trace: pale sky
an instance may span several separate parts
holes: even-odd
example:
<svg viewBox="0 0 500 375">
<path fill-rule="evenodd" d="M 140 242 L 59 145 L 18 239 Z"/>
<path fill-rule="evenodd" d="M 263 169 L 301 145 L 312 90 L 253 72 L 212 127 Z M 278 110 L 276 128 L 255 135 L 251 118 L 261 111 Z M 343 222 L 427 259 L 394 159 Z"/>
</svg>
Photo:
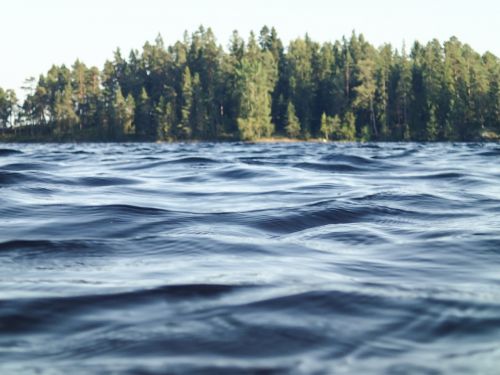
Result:
<svg viewBox="0 0 500 375">
<path fill-rule="evenodd" d="M 160 32 L 168 45 L 182 38 L 184 30 L 193 31 L 201 24 L 212 27 L 220 44 L 226 47 L 232 30 L 238 29 L 246 38 L 251 29 L 258 32 L 263 25 L 274 26 L 285 43 L 294 38 L 308 33 L 315 40 L 320 42 L 337 40 L 355 30 L 376 46 L 388 42 L 399 48 L 404 40 L 409 48 L 415 39 L 424 43 L 434 38 L 444 41 L 454 35 L 481 53 L 488 50 L 500 57 L 500 0 L 279 0 L 175 0 L 84 0 L 80 1 L 60 0 L 0 0 L 0 18 L 1 52 L 0 87 L 19 89 L 25 79 L 46 72 L 52 64 L 71 64 L 78 58 L 87 64 L 102 67 L 105 60 L 112 57 L 112 52 L 119 46 L 127 57 L 131 48 L 140 49 L 146 40 L 152 41 Z"/>
</svg>

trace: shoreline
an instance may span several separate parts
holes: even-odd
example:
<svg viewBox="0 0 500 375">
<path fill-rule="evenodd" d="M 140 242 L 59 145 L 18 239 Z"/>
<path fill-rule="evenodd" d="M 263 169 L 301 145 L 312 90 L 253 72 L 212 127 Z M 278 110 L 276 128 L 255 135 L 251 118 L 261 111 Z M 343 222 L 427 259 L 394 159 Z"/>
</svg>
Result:
<svg viewBox="0 0 500 375">
<path fill-rule="evenodd" d="M 228 143 L 249 144 L 247 145 L 258 144 L 295 144 L 302 143 L 325 144 L 359 144 L 382 143 L 394 143 L 405 144 L 418 143 L 427 144 L 431 143 L 440 144 L 452 144 L 483 143 L 500 143 L 500 139 L 480 139 L 453 141 L 449 140 L 437 141 L 396 141 L 392 140 L 374 141 L 348 141 L 312 139 L 314 140 L 288 139 L 265 139 L 263 140 L 246 141 L 232 140 L 210 140 L 196 141 L 192 140 L 186 141 L 151 141 L 147 140 L 141 141 L 106 141 L 84 140 L 66 140 L 62 141 L 52 140 L 0 140 L 0 145 L 17 144 L 131 144 L 135 143 L 158 144 L 188 144 L 211 143 L 218 143 L 223 144 Z"/>
<path fill-rule="evenodd" d="M 285 144 L 300 143 L 312 143 L 325 144 L 330 143 L 334 144 L 341 143 L 472 143 L 476 142 L 485 143 L 496 143 L 500 142 L 500 135 L 492 131 L 484 131 L 481 135 L 473 139 L 465 140 L 437 140 L 433 141 L 423 140 L 354 140 L 350 141 L 344 140 L 329 140 L 322 138 L 311 138 L 307 139 L 301 138 L 289 138 L 281 136 L 272 137 L 268 137 L 252 140 L 244 140 L 227 138 L 199 140 L 195 139 L 183 140 L 157 140 L 148 138 L 138 139 L 104 140 L 98 139 L 91 137 L 87 138 L 83 137 L 81 138 L 61 137 L 61 139 L 53 139 L 49 137 L 11 137 L 0 134 L 0 144 L 18 143 L 65 144 L 104 143 L 142 143 L 175 144 L 218 143 L 268 144 L 276 144 L 281 143 Z"/>
</svg>

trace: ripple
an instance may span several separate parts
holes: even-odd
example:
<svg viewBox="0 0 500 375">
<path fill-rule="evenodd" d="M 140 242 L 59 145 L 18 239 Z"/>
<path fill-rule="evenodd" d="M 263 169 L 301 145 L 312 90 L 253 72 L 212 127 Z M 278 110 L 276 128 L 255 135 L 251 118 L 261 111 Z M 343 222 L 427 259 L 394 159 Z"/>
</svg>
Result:
<svg viewBox="0 0 500 375">
<path fill-rule="evenodd" d="M 5 144 L 0 153 L 4 161 L 0 171 L 0 353 L 3 373 L 137 374 L 192 373 L 328 374 L 333 373 L 429 374 L 452 373 L 496 375 L 500 353 L 497 349 L 500 332 L 500 250 L 499 217 L 500 177 L 495 162 L 499 147 L 493 144 L 343 143 L 250 144 L 246 143 L 203 143 L 195 144 Z"/>
<path fill-rule="evenodd" d="M 23 153 L 19 150 L 13 149 L 0 148 L 0 156 L 8 156 L 17 154 L 21 154 Z"/>
<path fill-rule="evenodd" d="M 126 185 L 132 185 L 137 183 L 137 181 L 132 179 L 121 178 L 115 177 L 81 177 L 76 184 L 80 185 L 92 187 L 115 186 Z"/>
<path fill-rule="evenodd" d="M 27 171 L 44 170 L 48 170 L 53 169 L 56 167 L 52 164 L 46 163 L 14 163 L 2 166 L 2 170 L 3 169 L 11 171 Z"/>
<path fill-rule="evenodd" d="M 26 173 L 16 172 L 12 172 L 0 171 L 0 187 L 3 186 L 20 184 L 30 182 L 36 182 L 41 180 L 32 174 Z"/>
<path fill-rule="evenodd" d="M 321 163 L 304 162 L 300 163 L 294 164 L 294 167 L 302 169 L 306 169 L 315 171 L 338 172 L 342 173 L 343 172 L 361 172 L 366 170 L 366 168 L 362 166 L 358 166 L 346 163 L 331 163 L 327 164 Z"/>
</svg>

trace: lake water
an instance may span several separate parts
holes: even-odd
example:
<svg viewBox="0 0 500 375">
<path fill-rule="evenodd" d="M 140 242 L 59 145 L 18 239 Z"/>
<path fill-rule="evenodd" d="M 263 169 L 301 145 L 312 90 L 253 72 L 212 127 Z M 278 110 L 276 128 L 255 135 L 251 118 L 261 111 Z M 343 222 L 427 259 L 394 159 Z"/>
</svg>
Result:
<svg viewBox="0 0 500 375">
<path fill-rule="evenodd" d="M 0 374 L 463 374 L 500 374 L 500 144 L 217 144 L 0 144 Z"/>
</svg>

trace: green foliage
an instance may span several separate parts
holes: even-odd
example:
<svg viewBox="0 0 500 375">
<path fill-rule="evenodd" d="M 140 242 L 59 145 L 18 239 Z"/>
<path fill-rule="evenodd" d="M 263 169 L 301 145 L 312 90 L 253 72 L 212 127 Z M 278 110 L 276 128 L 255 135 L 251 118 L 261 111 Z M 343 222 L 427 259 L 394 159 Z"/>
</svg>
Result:
<svg viewBox="0 0 500 375">
<path fill-rule="evenodd" d="M 339 124 L 334 124 L 333 119 L 325 114 L 327 113 L 323 113 L 321 119 L 321 124 L 320 131 L 325 139 L 328 141 L 332 134 L 334 129 L 334 125 L 338 125 Z M 335 119 L 338 120 L 338 117 Z"/>
<path fill-rule="evenodd" d="M 179 137 L 185 139 L 191 137 L 192 127 L 190 121 L 193 102 L 193 98 L 192 83 L 191 75 L 189 67 L 186 67 L 183 74 L 182 79 L 181 102 L 181 111 L 180 122 L 177 126 L 177 133 Z"/>
<path fill-rule="evenodd" d="M 437 121 L 436 111 L 436 107 L 432 104 L 429 110 L 429 118 L 427 122 L 426 131 L 426 140 L 430 141 L 434 141 L 437 139 L 438 133 L 438 127 L 439 125 Z"/>
<path fill-rule="evenodd" d="M 365 125 L 361 127 L 361 134 L 360 141 L 362 142 L 366 142 L 370 141 L 372 137 L 372 133 L 369 125 Z"/>
<path fill-rule="evenodd" d="M 56 134 L 60 134 L 73 133 L 75 130 L 75 128 L 79 122 L 79 119 L 76 113 L 74 108 L 72 87 L 68 82 L 62 91 L 56 91 L 55 95 L 54 114 L 53 118 L 54 120 Z"/>
<path fill-rule="evenodd" d="M 251 140 L 258 139 L 262 137 L 270 137 L 274 131 L 274 126 L 271 121 L 271 95 L 276 79 L 276 66 L 272 54 L 268 51 L 263 51 L 259 49 L 252 34 L 251 36 L 247 50 L 236 70 L 239 101 L 239 116 L 237 119 L 238 129 L 243 140 Z"/>
<path fill-rule="evenodd" d="M 12 125 L 12 118 L 14 114 L 17 103 L 17 98 L 15 92 L 12 90 L 8 90 L 4 91 L 1 87 L 0 90 L 0 128 L 5 128 Z"/>
<path fill-rule="evenodd" d="M 321 126 L 320 130 L 323 136 L 327 140 L 350 141 L 354 141 L 356 138 L 355 117 L 352 113 L 348 112 L 342 121 L 339 115 L 331 116 L 327 116 L 324 112 L 321 119 Z"/>
<path fill-rule="evenodd" d="M 127 97 L 125 104 L 125 108 L 123 122 L 123 133 L 128 136 L 136 134 L 135 133 L 134 115 L 135 111 L 135 102 L 132 95 L 130 93 Z"/>
<path fill-rule="evenodd" d="M 293 104 L 294 103 L 289 102 L 287 107 L 286 124 L 285 128 L 287 135 L 291 138 L 296 138 L 300 135 L 301 129 L 300 123 L 298 118 L 296 115 L 295 108 Z"/>
<path fill-rule="evenodd" d="M 135 133 L 135 129 L 133 121 L 134 117 L 135 105 L 133 98 L 130 93 L 125 100 L 121 89 L 117 88 L 115 94 L 115 98 L 113 103 L 110 127 L 109 132 L 114 139 L 121 139 L 125 135 L 132 135 Z"/>
<path fill-rule="evenodd" d="M 317 53 L 318 45 L 314 43 L 307 37 L 304 39 L 298 39 L 291 42 L 288 48 L 288 52 L 286 56 L 286 61 L 289 84 L 289 94 L 295 107 L 302 129 L 304 135 L 306 139 L 317 126 L 314 126 L 313 111 L 317 83 L 314 77 L 313 56 Z"/>
<path fill-rule="evenodd" d="M 153 133 L 155 133 L 153 127 L 152 104 L 146 89 L 142 86 L 140 94 L 136 100 L 136 108 L 134 120 L 136 129 L 136 134 L 144 136 L 150 135 Z"/>
<path fill-rule="evenodd" d="M 368 113 L 369 119 L 374 135 L 378 136 L 374 104 L 376 90 L 375 73 L 375 61 L 372 59 L 364 59 L 359 62 L 358 69 L 358 77 L 360 84 L 354 89 L 356 96 L 353 104 L 354 108 L 358 109 L 359 111 Z"/>
<path fill-rule="evenodd" d="M 0 128 L 3 133 L 16 132 L 18 127 L 26 127 L 24 134 L 43 135 L 44 139 L 139 140 L 239 139 L 252 140 L 271 136 L 276 132 L 294 138 L 322 137 L 333 140 L 363 140 L 426 141 L 493 139 L 492 134 L 500 133 L 500 60 L 491 53 L 480 54 L 454 37 L 444 43 L 434 40 L 424 45 L 416 42 L 408 55 L 404 46 L 400 51 L 387 44 L 377 49 L 356 33 L 335 42 L 319 44 L 306 36 L 292 41 L 285 48 L 275 29 L 264 26 L 256 39 L 253 32 L 246 43 L 236 31 L 232 35 L 227 52 L 218 44 L 210 28 L 201 27 L 171 46 L 166 46 L 160 36 L 124 57 L 118 48 L 100 70 L 77 60 L 70 68 L 64 65 L 51 67 L 46 74 L 26 80 L 24 100 L 19 106 L 14 91 L 0 89 Z"/>
<path fill-rule="evenodd" d="M 356 141 L 356 120 L 355 115 L 351 112 L 345 113 L 345 115 L 342 123 L 339 130 L 336 132 L 338 139 L 346 141 Z M 336 129 L 334 127 L 334 135 Z"/>
<path fill-rule="evenodd" d="M 166 102 L 164 98 L 161 98 L 158 104 L 155 109 L 155 121 L 157 125 L 157 140 L 169 140 L 173 138 L 171 132 L 175 118 L 174 113 L 173 106 L 171 102 Z"/>
</svg>

